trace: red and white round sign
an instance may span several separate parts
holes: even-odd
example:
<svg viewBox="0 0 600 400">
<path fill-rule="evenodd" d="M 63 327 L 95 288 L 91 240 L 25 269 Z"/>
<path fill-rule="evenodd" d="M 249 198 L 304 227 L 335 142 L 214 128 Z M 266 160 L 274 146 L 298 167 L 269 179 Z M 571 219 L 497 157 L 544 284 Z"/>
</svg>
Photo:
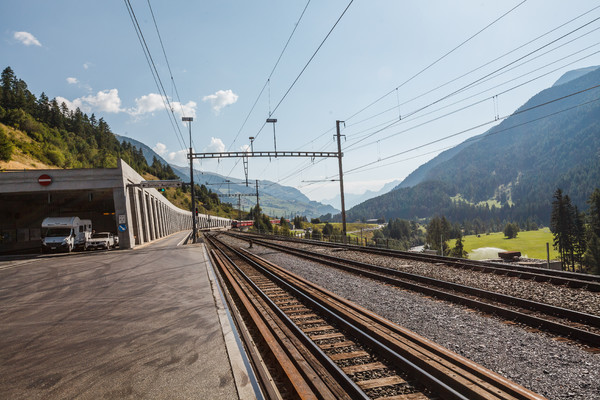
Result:
<svg viewBox="0 0 600 400">
<path fill-rule="evenodd" d="M 39 176 L 38 181 L 39 184 L 43 186 L 47 186 L 51 184 L 52 182 L 52 177 L 46 174 L 42 174 L 44 175 Z"/>
</svg>

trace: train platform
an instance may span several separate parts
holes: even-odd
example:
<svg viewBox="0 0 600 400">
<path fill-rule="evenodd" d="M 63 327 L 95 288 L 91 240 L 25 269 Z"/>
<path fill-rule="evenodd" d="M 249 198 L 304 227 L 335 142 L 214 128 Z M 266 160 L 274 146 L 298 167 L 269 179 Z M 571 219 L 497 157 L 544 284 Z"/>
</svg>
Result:
<svg viewBox="0 0 600 400">
<path fill-rule="evenodd" d="M 6 399 L 118 398 L 211 399 L 248 399 L 261 398 L 245 355 L 232 323 L 204 244 L 181 245 L 185 231 L 135 249 L 49 255 L 26 259 L 0 261 L 0 391 Z"/>
</svg>

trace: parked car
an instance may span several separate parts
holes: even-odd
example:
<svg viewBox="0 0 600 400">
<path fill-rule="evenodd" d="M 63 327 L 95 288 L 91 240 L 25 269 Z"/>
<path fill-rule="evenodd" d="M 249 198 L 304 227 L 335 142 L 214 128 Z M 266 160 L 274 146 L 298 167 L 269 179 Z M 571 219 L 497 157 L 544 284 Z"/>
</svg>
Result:
<svg viewBox="0 0 600 400">
<path fill-rule="evenodd" d="M 114 248 L 115 246 L 114 236 L 113 233 L 107 232 L 96 233 L 92 234 L 91 238 L 87 241 L 86 246 L 87 249 L 95 249 L 99 248 L 106 249 Z"/>
</svg>

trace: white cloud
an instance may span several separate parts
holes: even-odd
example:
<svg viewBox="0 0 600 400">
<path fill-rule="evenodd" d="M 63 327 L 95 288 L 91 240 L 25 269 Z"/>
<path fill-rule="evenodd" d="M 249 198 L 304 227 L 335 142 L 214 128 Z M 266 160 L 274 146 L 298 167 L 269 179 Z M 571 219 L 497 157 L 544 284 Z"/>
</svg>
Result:
<svg viewBox="0 0 600 400">
<path fill-rule="evenodd" d="M 189 101 L 188 103 L 184 104 L 177 102 L 172 103 L 173 106 L 175 110 L 179 117 L 187 116 L 185 117 L 196 117 L 196 111 L 197 103 L 193 101 Z M 181 113 L 183 109 L 183 114 L 181 114 Z"/>
<path fill-rule="evenodd" d="M 83 68 L 86 70 L 90 68 L 89 67 L 91 66 L 91 63 L 90 62 L 86 62 L 83 64 Z"/>
<path fill-rule="evenodd" d="M 113 113 L 117 113 L 121 111 L 121 100 L 119 97 L 117 88 L 98 92 L 95 96 L 93 95 L 82 97 L 82 101 L 90 105 L 94 109 L 107 112 Z"/>
<path fill-rule="evenodd" d="M 135 99 L 136 107 L 132 110 L 130 110 L 130 114 L 134 115 L 138 115 L 155 112 L 155 111 L 164 109 L 163 96 L 154 93 L 150 93 L 139 98 Z"/>
<path fill-rule="evenodd" d="M 14 38 L 23 44 L 27 46 L 35 45 L 36 46 L 42 46 L 41 44 L 35 36 L 28 32 L 20 31 L 22 32 L 15 32 L 13 36 Z"/>
<path fill-rule="evenodd" d="M 164 96 L 155 93 L 151 93 L 135 99 L 136 107 L 127 111 L 131 115 L 138 116 L 149 113 L 154 113 L 154 112 L 166 109 L 167 105 Z M 195 110 L 197 105 L 194 101 L 190 101 L 186 104 L 171 101 L 170 104 L 173 110 L 179 117 L 186 116 L 195 117 L 196 115 Z"/>
<path fill-rule="evenodd" d="M 189 161 L 187 157 L 188 153 L 188 150 L 180 150 L 176 152 L 169 152 L 166 156 L 167 161 L 176 165 L 182 166 L 183 165 L 189 165 Z"/>
<path fill-rule="evenodd" d="M 224 152 L 225 150 L 225 146 L 222 140 L 218 138 L 211 137 L 211 141 L 209 145 L 204 149 L 204 152 L 213 152 L 215 153 L 220 152 Z"/>
<path fill-rule="evenodd" d="M 155 146 L 151 149 L 170 163 L 181 166 L 189 163 L 187 156 L 189 152 L 188 150 L 180 150 L 175 152 L 169 151 L 166 145 L 158 141 Z"/>
<path fill-rule="evenodd" d="M 64 98 L 57 96 L 57 100 L 59 103 L 64 102 L 72 110 L 78 107 L 84 112 L 88 113 L 92 111 L 102 111 L 112 113 L 118 113 L 125 110 L 121 110 L 121 100 L 119 97 L 117 88 L 98 92 L 96 95 L 91 95 L 77 98 L 72 101 L 70 101 Z"/>
<path fill-rule="evenodd" d="M 211 95 L 204 96 L 201 101 L 208 102 L 212 105 L 212 109 L 217 116 L 223 108 L 229 105 L 233 104 L 237 102 L 239 96 L 230 90 L 220 90 L 215 93 Z"/>
<path fill-rule="evenodd" d="M 80 103 L 76 104 L 75 104 L 67 99 L 60 96 L 56 96 L 56 99 L 59 105 L 60 105 L 63 103 L 65 103 L 68 108 L 74 111 L 79 106 L 81 110 Z M 83 111 L 86 112 L 88 111 Z"/>
<path fill-rule="evenodd" d="M 155 112 L 164 110 L 167 106 L 163 100 L 163 96 L 153 93 L 148 94 L 135 99 L 136 106 L 132 108 L 122 108 L 118 90 L 114 89 L 99 91 L 94 95 L 90 95 L 77 98 L 71 101 L 61 97 L 57 97 L 58 103 L 65 102 L 70 110 L 74 110 L 78 107 L 85 113 L 102 111 L 112 113 L 119 113 L 124 112 L 132 116 L 137 117 L 147 114 L 151 114 Z M 183 116 L 187 116 L 196 117 L 196 111 L 197 103 L 193 101 L 183 104 L 171 101 L 170 104 L 179 119 Z M 80 84 L 77 78 L 70 77 L 66 79 L 69 84 Z"/>
<path fill-rule="evenodd" d="M 158 142 L 157 143 L 152 149 L 154 151 L 159 155 L 161 156 L 165 156 L 167 153 L 167 148 L 165 144 Z"/>
<path fill-rule="evenodd" d="M 72 84 L 78 84 L 79 82 L 77 78 L 73 77 L 67 77 L 66 79 L 67 83 Z"/>
</svg>

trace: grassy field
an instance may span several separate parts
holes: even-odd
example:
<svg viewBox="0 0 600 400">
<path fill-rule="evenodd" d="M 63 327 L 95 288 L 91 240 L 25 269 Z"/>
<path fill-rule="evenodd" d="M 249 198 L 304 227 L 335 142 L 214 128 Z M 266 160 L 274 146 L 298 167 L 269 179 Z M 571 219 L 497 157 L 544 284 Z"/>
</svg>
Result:
<svg viewBox="0 0 600 400">
<path fill-rule="evenodd" d="M 535 231 L 519 232 L 517 237 L 513 239 L 507 239 L 502 232 L 488 234 L 483 234 L 478 237 L 475 235 L 464 236 L 464 245 L 465 249 L 469 254 L 469 259 L 477 259 L 497 257 L 497 251 L 493 250 L 486 252 L 475 251 L 475 254 L 472 250 L 486 248 L 496 248 L 508 251 L 520 251 L 523 257 L 542 259 L 546 259 L 546 243 L 550 243 L 550 259 L 558 259 L 558 252 L 552 248 L 553 237 L 548 227 Z M 453 248 L 454 242 L 450 240 L 449 245 Z"/>
<path fill-rule="evenodd" d="M 373 230 L 370 229 L 378 227 L 378 224 L 356 223 L 347 223 L 347 227 L 346 225 L 348 236 L 354 241 L 356 237 L 361 237 L 361 233 L 360 230 L 363 229 L 362 236 L 363 238 L 372 239 L 373 235 Z M 303 222 L 303 228 L 305 229 L 310 228 L 322 230 L 325 225 L 325 223 L 314 224 Z M 330 224 L 335 228 L 341 231 L 342 227 L 342 223 L 334 222 Z"/>
</svg>

